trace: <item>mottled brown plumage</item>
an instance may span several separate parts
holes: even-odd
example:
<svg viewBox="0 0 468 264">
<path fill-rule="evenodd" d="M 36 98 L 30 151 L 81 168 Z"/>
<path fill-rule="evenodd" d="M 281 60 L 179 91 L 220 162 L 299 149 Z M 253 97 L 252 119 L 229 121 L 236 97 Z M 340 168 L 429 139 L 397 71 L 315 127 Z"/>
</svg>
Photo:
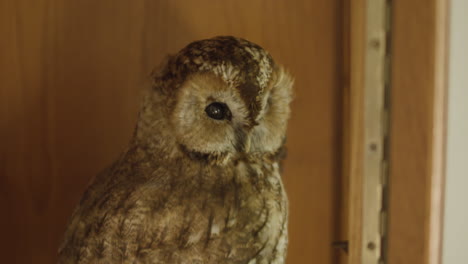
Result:
<svg viewBox="0 0 468 264">
<path fill-rule="evenodd" d="M 292 80 L 261 47 L 242 39 L 231 37 L 219 37 L 192 43 L 175 55 L 168 58 L 162 69 L 153 75 L 153 85 L 145 94 L 134 136 L 127 151 L 111 166 L 97 176 L 84 194 L 70 221 L 59 254 L 59 263 L 263 263 L 284 263 L 287 243 L 287 198 L 280 178 L 279 167 L 284 151 L 284 142 L 291 95 Z M 209 113 L 208 106 L 214 106 L 214 111 Z"/>
</svg>

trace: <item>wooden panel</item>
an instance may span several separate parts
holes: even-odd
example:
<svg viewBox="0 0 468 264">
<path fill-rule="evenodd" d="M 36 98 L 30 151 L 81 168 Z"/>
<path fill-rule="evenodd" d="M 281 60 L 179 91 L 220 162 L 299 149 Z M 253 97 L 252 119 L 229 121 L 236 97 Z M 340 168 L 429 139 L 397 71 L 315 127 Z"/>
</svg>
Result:
<svg viewBox="0 0 468 264">
<path fill-rule="evenodd" d="M 339 141 L 341 154 L 340 159 L 341 166 L 337 180 L 337 197 L 336 208 L 338 223 L 335 233 L 335 247 L 337 251 L 337 263 L 343 264 L 348 263 L 349 256 L 349 240 L 350 226 L 349 222 L 350 208 L 350 183 L 351 147 L 350 149 L 351 141 L 351 98 L 352 94 L 351 85 L 351 32 L 351 14 L 350 10 L 352 5 L 350 0 L 341 0 L 339 7 L 339 20 L 340 26 L 339 30 L 340 34 L 339 37 L 340 49 L 338 53 L 340 69 L 339 76 L 339 84 L 341 96 L 341 104 L 339 107 L 341 124 L 339 128 L 341 132 Z M 348 246 L 346 250 L 342 246 Z M 341 244 L 344 243 L 348 242 L 348 244 Z"/>
<path fill-rule="evenodd" d="M 364 134 L 365 125 L 364 120 L 364 86 L 366 35 L 365 29 L 366 17 L 365 13 L 366 7 L 366 0 L 355 0 L 350 5 L 350 22 L 349 26 L 350 34 L 350 88 L 348 102 L 349 107 L 348 110 L 348 138 L 349 146 L 348 153 L 344 153 L 347 159 L 348 166 L 346 172 L 349 176 L 349 229 L 348 233 L 349 245 L 349 264 L 362 264 L 362 250 L 363 196 Z"/>
<path fill-rule="evenodd" d="M 388 264 L 407 264 L 440 263 L 440 247 L 441 225 L 443 178 L 443 151 L 445 100 L 445 73 L 446 10 L 447 0 L 418 0 L 414 1 L 393 1 L 392 81 L 391 102 L 390 179 Z"/>
<path fill-rule="evenodd" d="M 139 91 L 147 75 L 166 53 L 176 51 L 192 40 L 214 36 L 232 34 L 246 38 L 263 45 L 296 76 L 296 94 L 288 138 L 289 155 L 284 176 L 290 199 L 290 234 L 289 263 L 332 263 L 334 259 L 331 244 L 337 225 L 336 181 L 340 170 L 339 92 L 338 63 L 338 0 L 252 1 L 162 1 L 85 0 L 81 1 L 49 0 L 1 0 L 0 5 L 0 50 L 1 54 L 0 67 L 0 204 L 4 213 L 0 219 L 2 228 L 1 251 L 4 263 L 52 263 L 68 217 L 90 178 L 117 156 L 129 140 L 136 117 Z"/>
</svg>

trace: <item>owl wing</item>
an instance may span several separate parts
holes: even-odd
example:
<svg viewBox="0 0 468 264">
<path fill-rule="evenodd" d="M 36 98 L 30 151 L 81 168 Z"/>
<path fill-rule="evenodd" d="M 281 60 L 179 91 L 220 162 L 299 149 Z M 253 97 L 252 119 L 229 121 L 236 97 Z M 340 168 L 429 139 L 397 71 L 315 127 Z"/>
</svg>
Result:
<svg viewBox="0 0 468 264">
<path fill-rule="evenodd" d="M 214 252 L 207 250 L 208 246 L 220 247 L 210 243 L 211 231 L 211 226 L 208 233 L 208 227 L 213 225 L 214 215 L 213 208 L 203 208 L 202 196 L 192 200 L 186 198 L 196 196 L 180 186 L 173 185 L 170 181 L 157 183 L 151 182 L 100 182 L 99 176 L 85 193 L 69 224 L 64 241 L 59 251 L 59 263 L 119 263 L 123 262 L 142 263 L 179 263 L 183 260 L 192 259 L 192 263 L 212 263 L 205 260 L 223 257 L 218 251 Z M 212 230 L 216 233 L 220 230 Z M 182 189 L 177 192 L 176 188 Z"/>
<path fill-rule="evenodd" d="M 179 180 L 181 171 L 167 168 L 161 170 L 157 169 L 151 180 L 130 176 L 120 177 L 115 168 L 111 168 L 100 174 L 86 191 L 68 226 L 63 244 L 59 252 L 59 263 L 119 263 L 123 262 L 142 263 L 242 263 L 259 253 L 264 245 L 245 227 L 255 230 L 265 224 L 265 220 L 260 216 L 264 213 L 262 201 L 252 203 L 259 206 L 239 212 L 241 197 L 251 197 L 241 191 L 241 184 L 234 180 L 216 182 L 209 187 L 199 179 L 222 179 L 209 174 L 221 174 L 202 167 L 192 172 L 188 180 Z M 257 193 L 256 189 L 248 183 L 251 192 Z"/>
</svg>

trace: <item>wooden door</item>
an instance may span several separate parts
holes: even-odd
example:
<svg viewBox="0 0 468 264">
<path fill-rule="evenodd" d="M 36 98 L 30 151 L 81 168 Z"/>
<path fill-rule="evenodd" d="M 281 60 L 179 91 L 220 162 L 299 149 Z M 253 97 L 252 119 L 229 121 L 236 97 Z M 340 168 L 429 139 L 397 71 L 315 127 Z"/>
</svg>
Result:
<svg viewBox="0 0 468 264">
<path fill-rule="evenodd" d="M 303 0 L 285 1 L 250 0 L 234 1 L 104 0 L 100 1 L 88 0 L 0 0 L 0 205 L 2 209 L 0 248 L 3 263 L 53 263 L 67 220 L 90 178 L 116 158 L 128 142 L 136 120 L 139 94 L 151 69 L 168 53 L 176 52 L 190 41 L 220 35 L 233 35 L 246 38 L 261 45 L 272 53 L 275 59 L 286 66 L 296 78 L 295 96 L 288 136 L 288 155 L 284 178 L 290 201 L 290 243 L 287 263 L 335 263 L 336 257 L 331 246 L 332 241 L 338 234 L 338 201 L 337 186 L 340 169 L 340 59 L 339 0 Z"/>
</svg>

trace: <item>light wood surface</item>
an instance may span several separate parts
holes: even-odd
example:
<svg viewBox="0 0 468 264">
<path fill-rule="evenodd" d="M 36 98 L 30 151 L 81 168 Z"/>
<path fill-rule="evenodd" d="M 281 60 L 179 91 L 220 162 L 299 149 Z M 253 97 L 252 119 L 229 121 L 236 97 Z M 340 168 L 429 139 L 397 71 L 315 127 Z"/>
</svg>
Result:
<svg viewBox="0 0 468 264">
<path fill-rule="evenodd" d="M 390 162 L 389 227 L 388 264 L 412 263 L 413 264 L 440 263 L 440 244 L 441 234 L 444 151 L 446 72 L 446 6 L 448 1 L 443 0 L 393 1 L 392 68 Z"/>
<path fill-rule="evenodd" d="M 349 37 L 350 45 L 350 89 L 348 101 L 349 106 L 348 115 L 348 140 L 349 144 L 343 144 L 349 146 L 348 153 L 344 155 L 347 159 L 347 173 L 349 176 L 349 228 L 348 232 L 349 246 L 349 253 L 348 264 L 361 264 L 362 245 L 363 199 L 363 190 L 364 140 L 364 77 L 365 67 L 364 63 L 365 55 L 365 45 L 366 35 L 365 31 L 366 21 L 365 16 L 366 4 L 366 0 L 357 0 L 351 2 L 349 7 L 350 9 Z"/>
<path fill-rule="evenodd" d="M 333 263 L 336 259 L 330 242 L 337 236 L 340 162 L 340 80 L 339 35 L 338 0 L 252 1 L 162 1 L 84 0 L 80 1 L 60 0 L 0 0 L 0 205 L 2 209 L 0 248 L 3 263 L 53 263 L 56 251 L 68 218 L 90 178 L 115 158 L 128 142 L 136 119 L 139 93 L 149 72 L 169 52 L 175 52 L 192 40 L 219 35 L 237 35 L 254 41 L 271 51 L 276 60 L 284 64 L 296 78 L 296 93 L 288 137 L 289 152 L 284 178 L 290 199 L 290 242 L 288 263 Z"/>
</svg>

